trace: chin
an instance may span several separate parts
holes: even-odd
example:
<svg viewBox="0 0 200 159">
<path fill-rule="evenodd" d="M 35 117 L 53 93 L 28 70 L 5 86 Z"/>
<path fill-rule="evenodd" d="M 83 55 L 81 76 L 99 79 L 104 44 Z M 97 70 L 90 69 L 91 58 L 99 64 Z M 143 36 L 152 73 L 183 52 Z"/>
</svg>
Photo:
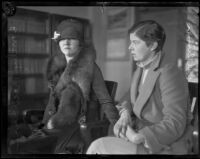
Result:
<svg viewBox="0 0 200 159">
<path fill-rule="evenodd" d="M 69 57 L 73 57 L 73 55 L 69 53 L 64 53 L 65 56 Z"/>
<path fill-rule="evenodd" d="M 67 56 L 71 55 L 70 54 L 70 53 L 71 52 L 67 51 L 62 52 Z"/>
<path fill-rule="evenodd" d="M 133 60 L 136 61 L 140 61 L 136 58 L 132 57 Z"/>
</svg>

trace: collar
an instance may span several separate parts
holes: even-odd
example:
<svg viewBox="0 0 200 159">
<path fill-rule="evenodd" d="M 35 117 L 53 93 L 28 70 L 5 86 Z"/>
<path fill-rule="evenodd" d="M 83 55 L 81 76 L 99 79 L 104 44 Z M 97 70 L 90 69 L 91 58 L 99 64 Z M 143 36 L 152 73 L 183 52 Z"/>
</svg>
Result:
<svg viewBox="0 0 200 159">
<path fill-rule="evenodd" d="M 158 63 L 155 61 L 161 61 L 157 59 L 160 59 L 161 53 L 161 51 L 158 52 L 154 55 L 154 56 L 149 58 L 146 60 L 142 62 L 137 62 L 136 65 L 141 68 L 147 69 L 152 65 L 155 63 Z"/>
<path fill-rule="evenodd" d="M 75 57 L 71 57 L 65 56 L 67 63 L 70 63 L 68 62 L 74 58 Z"/>
<path fill-rule="evenodd" d="M 67 60 L 67 64 L 72 63 L 80 59 L 81 54 L 81 50 L 79 50 L 79 53 L 75 56 L 71 57 L 65 56 L 66 62 Z"/>
</svg>

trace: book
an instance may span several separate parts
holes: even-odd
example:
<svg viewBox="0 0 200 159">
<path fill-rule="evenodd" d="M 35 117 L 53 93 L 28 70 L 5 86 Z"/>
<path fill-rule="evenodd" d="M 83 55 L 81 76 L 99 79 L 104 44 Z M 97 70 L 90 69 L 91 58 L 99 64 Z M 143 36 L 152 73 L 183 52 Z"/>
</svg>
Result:
<svg viewBox="0 0 200 159">
<path fill-rule="evenodd" d="M 36 92 L 35 83 L 35 81 L 36 83 L 35 78 L 31 77 L 27 78 L 25 80 L 25 92 L 28 94 L 34 94 Z"/>
</svg>

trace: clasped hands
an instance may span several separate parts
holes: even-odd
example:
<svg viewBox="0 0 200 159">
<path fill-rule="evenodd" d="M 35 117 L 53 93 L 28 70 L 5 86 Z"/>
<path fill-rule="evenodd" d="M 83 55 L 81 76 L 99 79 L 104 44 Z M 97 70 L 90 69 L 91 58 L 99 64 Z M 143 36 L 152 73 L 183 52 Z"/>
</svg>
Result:
<svg viewBox="0 0 200 159">
<path fill-rule="evenodd" d="M 119 137 L 127 141 L 129 141 L 136 144 L 144 143 L 145 142 L 145 138 L 144 135 L 141 134 L 136 132 L 135 130 L 131 128 L 132 122 L 129 112 L 126 110 L 124 110 L 121 115 L 119 119 L 114 126 L 114 132 L 115 136 Z"/>
</svg>

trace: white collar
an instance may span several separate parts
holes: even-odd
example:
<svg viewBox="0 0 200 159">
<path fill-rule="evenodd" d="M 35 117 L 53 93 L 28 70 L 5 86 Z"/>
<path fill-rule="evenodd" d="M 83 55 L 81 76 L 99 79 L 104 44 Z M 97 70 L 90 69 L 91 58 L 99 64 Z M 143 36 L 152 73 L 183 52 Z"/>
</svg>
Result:
<svg viewBox="0 0 200 159">
<path fill-rule="evenodd" d="M 68 64 L 70 60 L 71 61 L 74 57 L 71 57 L 65 56 L 67 62 Z"/>
</svg>

